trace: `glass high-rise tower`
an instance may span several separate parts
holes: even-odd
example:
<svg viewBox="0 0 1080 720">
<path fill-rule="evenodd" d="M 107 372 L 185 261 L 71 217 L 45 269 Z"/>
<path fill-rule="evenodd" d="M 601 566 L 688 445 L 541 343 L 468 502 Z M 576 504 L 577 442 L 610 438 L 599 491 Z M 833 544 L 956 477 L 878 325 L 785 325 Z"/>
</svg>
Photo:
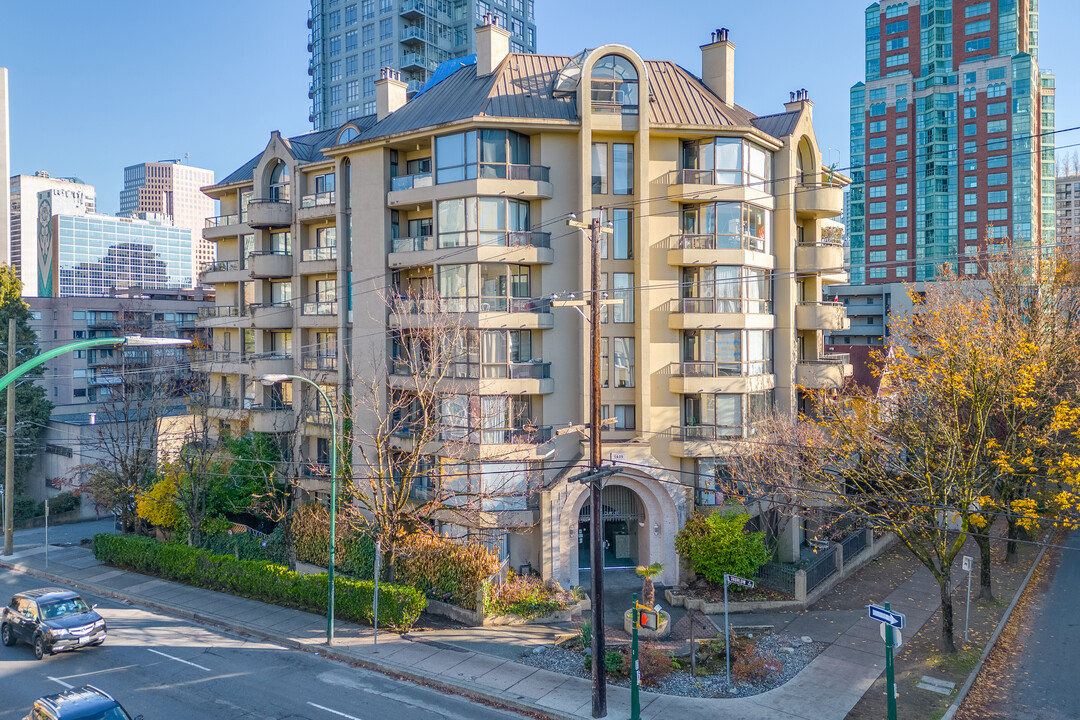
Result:
<svg viewBox="0 0 1080 720">
<path fill-rule="evenodd" d="M 536 51 L 536 29 L 533 10 L 535 0 L 312 0 L 308 19 L 311 85 L 308 92 L 312 103 L 309 119 L 316 131 L 336 127 L 350 119 L 375 113 L 375 83 L 384 67 L 400 70 L 411 94 L 419 90 L 443 61 L 476 53 L 475 27 L 482 24 L 484 16 L 491 15 L 499 25 L 512 33 L 510 51 L 518 53 Z"/>
<path fill-rule="evenodd" d="M 978 274 L 980 255 L 1010 237 L 1014 245 L 1053 244 L 1055 234 L 1054 131 L 1054 77 L 1038 68 L 1039 0 L 911 0 L 873 3 L 865 11 L 865 79 L 851 88 L 851 190 L 849 225 L 852 284 L 872 284 L 929 280 L 946 261 L 961 274 Z"/>
</svg>

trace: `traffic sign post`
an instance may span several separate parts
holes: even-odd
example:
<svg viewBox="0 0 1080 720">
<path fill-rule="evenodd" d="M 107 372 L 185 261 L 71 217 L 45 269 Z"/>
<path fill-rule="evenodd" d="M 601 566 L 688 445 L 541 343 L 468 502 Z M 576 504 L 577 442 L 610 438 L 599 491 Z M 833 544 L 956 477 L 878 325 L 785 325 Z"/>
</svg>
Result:
<svg viewBox="0 0 1080 720">
<path fill-rule="evenodd" d="M 971 579 L 973 567 L 973 556 L 963 556 L 962 561 L 962 569 L 968 573 L 967 588 L 967 600 L 965 616 L 964 641 L 968 642 L 968 636 L 970 609 L 971 591 Z"/>
<path fill-rule="evenodd" d="M 755 585 L 754 581 L 749 580 L 732 574 L 724 573 L 724 619 L 725 652 L 727 689 L 730 693 L 731 687 L 730 639 L 730 626 L 728 616 L 728 588 L 729 584 L 733 584 L 752 589 Z M 691 646 L 691 655 L 695 649 Z"/>
<path fill-rule="evenodd" d="M 887 601 L 883 607 L 875 605 L 868 605 L 868 613 L 870 618 L 882 622 L 886 653 L 887 699 L 887 720 L 897 720 L 896 700 L 897 696 L 894 674 L 893 656 L 894 640 L 894 632 L 904 628 L 904 615 L 891 610 L 890 605 Z M 895 646 L 899 646 L 899 641 Z"/>
<path fill-rule="evenodd" d="M 374 581 L 373 610 L 373 645 L 377 645 L 378 631 L 378 610 L 379 578 L 381 571 L 381 540 L 377 540 L 375 546 L 373 573 Z"/>
<path fill-rule="evenodd" d="M 632 625 L 631 672 L 631 711 L 630 720 L 640 720 L 640 707 L 639 690 L 640 676 L 638 654 L 638 634 L 639 614 L 638 595 L 634 592 L 633 597 Z M 604 667 L 603 662 L 600 667 Z"/>
</svg>

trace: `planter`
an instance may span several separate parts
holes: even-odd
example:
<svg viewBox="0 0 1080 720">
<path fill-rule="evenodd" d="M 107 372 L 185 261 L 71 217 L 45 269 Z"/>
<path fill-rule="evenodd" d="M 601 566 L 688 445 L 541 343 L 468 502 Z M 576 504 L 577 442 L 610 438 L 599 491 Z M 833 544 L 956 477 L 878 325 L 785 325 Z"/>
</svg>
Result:
<svg viewBox="0 0 1080 720">
<path fill-rule="evenodd" d="M 526 618 L 516 615 L 502 615 L 484 616 L 482 624 L 486 626 L 504 626 L 527 625 L 557 623 L 564 623 L 580 618 L 583 604 L 579 603 L 575 605 L 548 615 L 531 618 Z"/>
<path fill-rule="evenodd" d="M 671 627 L 670 616 L 667 612 L 659 611 L 658 626 L 657 630 L 653 630 L 644 628 L 638 628 L 638 635 L 639 639 L 648 640 L 657 640 L 666 638 L 671 632 Z M 624 629 L 629 635 L 633 630 L 632 610 L 627 610 L 624 614 Z"/>
<path fill-rule="evenodd" d="M 426 611 L 433 614 L 449 618 L 453 620 L 472 627 L 476 627 L 484 624 L 484 619 L 482 613 L 464 608 L 451 604 L 429 599 Z"/>
</svg>

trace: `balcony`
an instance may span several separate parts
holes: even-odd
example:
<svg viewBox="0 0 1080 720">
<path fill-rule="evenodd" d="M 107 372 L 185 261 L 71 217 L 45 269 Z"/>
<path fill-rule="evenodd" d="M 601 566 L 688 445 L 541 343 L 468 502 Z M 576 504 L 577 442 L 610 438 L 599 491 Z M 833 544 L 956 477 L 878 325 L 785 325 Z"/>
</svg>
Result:
<svg viewBox="0 0 1080 720">
<path fill-rule="evenodd" d="M 770 209 L 775 209 L 775 199 L 771 192 L 771 185 L 767 183 L 739 184 L 730 184 L 720 181 L 731 179 L 726 176 L 731 173 L 719 173 L 713 170 L 684 169 L 671 171 L 660 177 L 657 184 L 666 185 L 668 198 L 674 202 L 685 202 L 688 197 L 697 202 L 751 202 Z"/>
<path fill-rule="evenodd" d="M 764 299 L 751 299 L 703 297 L 699 298 L 683 298 L 669 302 L 666 307 L 669 328 L 674 330 L 695 329 L 771 329 L 775 327 L 775 318 L 772 314 L 772 301 Z"/>
<path fill-rule="evenodd" d="M 554 434 L 552 426 L 544 425 L 524 424 L 516 427 L 482 429 L 450 426 L 432 427 L 427 430 L 431 436 L 433 452 L 442 443 L 452 443 L 458 450 L 457 460 L 497 459 L 505 461 L 516 460 L 520 461 L 536 458 L 543 454 L 542 446 L 552 440 Z M 402 424 L 392 438 L 394 446 L 404 450 L 412 449 L 418 438 L 412 427 Z"/>
<path fill-rule="evenodd" d="M 550 168 L 542 165 L 521 165 L 502 163 L 477 163 L 464 168 L 465 179 L 449 182 L 433 183 L 431 173 L 393 178 L 387 198 L 387 205 L 393 208 L 414 205 L 428 205 L 439 200 L 480 195 L 494 196 L 501 195 L 523 199 L 550 199 L 554 193 L 550 178 Z"/>
<path fill-rule="evenodd" d="M 439 248 L 435 236 L 424 236 L 393 239 L 392 251 L 387 260 L 389 268 L 434 265 L 450 257 L 456 263 L 552 264 L 554 260 L 554 254 L 551 248 L 550 233 L 544 232 L 518 231 L 479 233 L 471 230 L 466 236 L 466 245 L 457 245 Z"/>
<path fill-rule="evenodd" d="M 799 243 L 796 249 L 796 268 L 799 273 L 835 273 L 844 271 L 844 252 L 842 242 L 832 241 L 824 238 L 814 241 Z"/>
<path fill-rule="evenodd" d="M 426 10 L 426 6 L 424 0 L 405 0 L 401 3 L 399 12 L 400 16 L 406 19 L 418 20 L 424 17 Z"/>
<path fill-rule="evenodd" d="M 388 320 L 390 326 L 404 329 L 429 326 L 433 323 L 442 323 L 446 320 L 440 316 L 447 313 L 459 314 L 459 322 L 465 327 L 483 329 L 550 329 L 555 325 L 549 298 L 464 297 L 460 298 L 439 298 L 429 299 L 397 298 Z"/>
<path fill-rule="evenodd" d="M 292 355 L 285 353 L 268 352 L 252 355 L 251 358 L 251 374 L 257 377 L 270 374 L 291 374 L 295 372 L 293 359 Z"/>
<path fill-rule="evenodd" d="M 693 425 L 672 426 L 667 433 L 670 439 L 669 451 L 672 456 L 681 458 L 712 457 L 723 454 L 743 438 L 743 428 L 738 426 Z"/>
<path fill-rule="evenodd" d="M 408 26 L 403 28 L 400 34 L 400 42 L 404 44 L 423 44 L 425 41 L 425 35 L 424 28 L 420 26 Z"/>
<path fill-rule="evenodd" d="M 303 303 L 301 307 L 301 316 L 300 320 L 303 327 L 316 328 L 334 328 L 338 326 L 338 301 L 316 301 Z"/>
<path fill-rule="evenodd" d="M 796 308 L 796 328 L 799 330 L 830 331 L 834 332 L 850 329 L 850 320 L 847 316 L 846 307 L 840 302 L 799 302 Z"/>
<path fill-rule="evenodd" d="M 243 231 L 240 227 L 241 219 L 238 214 L 227 214 L 219 216 L 206 218 L 205 225 L 203 232 L 203 237 L 208 240 L 214 240 L 226 237 L 235 237 Z"/>
<path fill-rule="evenodd" d="M 407 94 L 412 95 L 421 90 L 424 84 L 421 80 L 414 79 L 408 81 L 407 86 Z"/>
<path fill-rule="evenodd" d="M 401 71 L 432 71 L 437 67 L 438 63 L 425 57 L 422 53 L 414 52 L 408 52 L 401 55 Z"/>
<path fill-rule="evenodd" d="M 302 251 L 299 272 L 303 274 L 328 274 L 336 272 L 338 251 L 336 246 L 307 248 Z"/>
<path fill-rule="evenodd" d="M 733 362 L 701 361 L 672 363 L 668 366 L 669 384 L 670 391 L 677 394 L 721 393 L 737 393 L 741 394 L 772 389 L 775 385 L 771 362 L 761 361 Z"/>
<path fill-rule="evenodd" d="M 335 217 L 337 209 L 334 191 L 325 191 L 302 196 L 300 206 L 297 211 L 298 218 L 301 222 L 322 220 Z"/>
<path fill-rule="evenodd" d="M 336 374 L 338 367 L 338 358 L 336 354 L 315 352 L 307 352 L 302 355 L 301 366 L 304 371 L 315 372 L 327 372 Z"/>
<path fill-rule="evenodd" d="M 251 430 L 255 432 L 276 433 L 290 432 L 296 430 L 296 420 L 290 403 L 277 403 L 270 405 L 253 405 L 250 409 Z"/>
<path fill-rule="evenodd" d="M 191 350 L 191 369 L 197 372 L 212 373 L 236 374 L 242 371 L 241 365 L 242 361 L 241 353 L 237 351 L 225 351 L 202 349 Z"/>
<path fill-rule="evenodd" d="M 844 385 L 845 379 L 853 374 L 853 368 L 848 354 L 834 353 L 827 353 L 817 360 L 799 360 L 796 366 L 796 383 L 803 388 L 814 389 L 839 389 Z"/>
<path fill-rule="evenodd" d="M 754 267 L 775 269 L 775 260 L 765 239 L 751 236 L 716 234 L 675 234 L 668 237 L 665 242 L 667 249 L 667 261 L 669 265 L 679 267 L 701 265 L 749 265 Z"/>
<path fill-rule="evenodd" d="M 271 278 L 291 278 L 293 274 L 293 254 L 279 251 L 257 251 L 250 254 L 248 258 L 248 265 L 252 278 L 260 279 Z"/>
<path fill-rule="evenodd" d="M 292 203 L 287 199 L 251 199 L 247 208 L 248 224 L 252 229 L 289 228 L 292 224 Z"/>
<path fill-rule="evenodd" d="M 821 219 L 840 216 L 843 212 L 843 190 L 841 186 L 828 183 L 801 183 L 796 189 L 795 196 L 796 216 L 802 219 Z"/>
<path fill-rule="evenodd" d="M 239 306 L 231 305 L 216 305 L 212 306 L 199 307 L 198 311 L 197 324 L 201 327 L 211 327 L 237 326 L 238 322 L 244 318 L 244 314 L 242 310 Z"/>
<path fill-rule="evenodd" d="M 241 266 L 239 260 L 219 260 L 208 264 L 201 271 L 199 277 L 201 283 L 211 285 L 219 283 L 236 283 L 246 279 L 247 273 Z"/>
<path fill-rule="evenodd" d="M 420 370 L 425 378 L 437 377 L 441 391 L 459 394 L 543 395 L 553 393 L 554 382 L 550 375 L 550 363 L 539 360 L 509 363 L 451 363 L 442 367 L 420 369 L 413 365 L 395 359 L 391 361 L 391 385 L 405 390 L 413 385 L 414 372 Z"/>
<path fill-rule="evenodd" d="M 293 316 L 294 310 L 291 302 L 282 302 L 280 303 L 271 303 L 253 304 L 248 306 L 248 311 L 251 316 L 253 326 L 260 329 L 289 329 L 293 327 Z"/>
<path fill-rule="evenodd" d="M 231 421 L 237 421 L 242 419 L 246 413 L 241 406 L 240 398 L 229 396 L 200 393 L 189 397 L 188 401 L 190 406 L 204 408 L 209 418 Z"/>
</svg>

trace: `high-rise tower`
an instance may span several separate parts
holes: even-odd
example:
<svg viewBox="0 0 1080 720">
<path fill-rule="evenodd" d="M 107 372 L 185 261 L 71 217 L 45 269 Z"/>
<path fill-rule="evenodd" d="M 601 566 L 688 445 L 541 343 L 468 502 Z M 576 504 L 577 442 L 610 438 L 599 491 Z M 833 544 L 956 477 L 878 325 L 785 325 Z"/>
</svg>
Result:
<svg viewBox="0 0 1080 720">
<path fill-rule="evenodd" d="M 311 0 L 311 10 L 308 18 L 311 85 L 308 92 L 312 103 L 310 118 L 315 130 L 336 128 L 348 120 L 375 113 L 376 95 L 375 83 L 383 67 L 400 70 L 411 94 L 419 90 L 443 61 L 476 53 L 475 27 L 482 24 L 486 15 L 510 33 L 510 52 L 531 53 L 536 51 L 536 29 L 533 12 L 534 0 Z"/>
</svg>

